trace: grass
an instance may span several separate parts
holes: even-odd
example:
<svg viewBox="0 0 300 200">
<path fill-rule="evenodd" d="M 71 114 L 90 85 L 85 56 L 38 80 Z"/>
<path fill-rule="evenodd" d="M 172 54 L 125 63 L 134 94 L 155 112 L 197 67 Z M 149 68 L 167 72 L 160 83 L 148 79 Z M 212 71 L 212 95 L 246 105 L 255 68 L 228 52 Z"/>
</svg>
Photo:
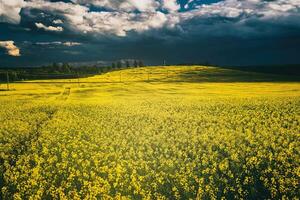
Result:
<svg viewBox="0 0 300 200">
<path fill-rule="evenodd" d="M 117 71 L 78 80 L 73 79 L 59 80 L 41 80 L 11 84 L 12 91 L 0 91 L 0 133 L 1 189 L 3 199 L 139 199 L 212 199 L 216 198 L 239 199 L 259 199 L 297 198 L 299 193 L 300 129 L 299 107 L 300 103 L 300 83 L 294 80 L 290 82 L 286 77 L 202 66 L 178 67 L 149 67 Z"/>
</svg>

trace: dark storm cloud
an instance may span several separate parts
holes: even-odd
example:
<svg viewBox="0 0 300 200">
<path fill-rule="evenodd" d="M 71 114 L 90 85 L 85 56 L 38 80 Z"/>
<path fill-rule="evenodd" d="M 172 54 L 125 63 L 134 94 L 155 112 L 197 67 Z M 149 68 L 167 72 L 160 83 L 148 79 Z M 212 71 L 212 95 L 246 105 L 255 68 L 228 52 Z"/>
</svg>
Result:
<svg viewBox="0 0 300 200">
<path fill-rule="evenodd" d="M 219 64 L 239 64 L 300 63 L 296 52 L 299 51 L 300 25 L 300 0 L 276 0 L 272 1 L 252 0 L 226 0 L 222 1 L 212 0 L 143 0 L 124 0 L 120 1 L 110 0 L 76 0 L 62 1 L 30 0 L 26 1 L 20 0 L 0 0 L 0 42 L 13 41 L 15 46 L 21 50 L 21 57 L 10 57 L 5 49 L 0 47 L 0 66 L 14 66 L 37 65 L 53 62 L 74 62 L 96 60 L 112 60 L 126 58 L 134 58 L 143 59 L 150 64 L 159 64 L 162 60 L 167 59 L 169 63 L 208 62 Z"/>
</svg>

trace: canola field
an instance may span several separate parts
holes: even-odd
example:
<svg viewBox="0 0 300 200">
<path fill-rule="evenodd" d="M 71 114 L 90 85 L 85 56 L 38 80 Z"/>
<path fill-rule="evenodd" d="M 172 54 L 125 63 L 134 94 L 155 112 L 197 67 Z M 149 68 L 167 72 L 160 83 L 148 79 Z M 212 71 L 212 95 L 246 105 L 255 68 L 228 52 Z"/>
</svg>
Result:
<svg viewBox="0 0 300 200">
<path fill-rule="evenodd" d="M 283 81 L 282 77 L 233 70 L 199 66 L 189 67 L 149 67 L 117 71 L 78 80 L 49 80 L 14 83 L 10 85 L 11 91 L 0 90 L 0 173 L 1 199 L 234 199 L 298 199 L 300 192 L 300 82 Z M 3 83 L 0 88 L 6 88 Z"/>
</svg>

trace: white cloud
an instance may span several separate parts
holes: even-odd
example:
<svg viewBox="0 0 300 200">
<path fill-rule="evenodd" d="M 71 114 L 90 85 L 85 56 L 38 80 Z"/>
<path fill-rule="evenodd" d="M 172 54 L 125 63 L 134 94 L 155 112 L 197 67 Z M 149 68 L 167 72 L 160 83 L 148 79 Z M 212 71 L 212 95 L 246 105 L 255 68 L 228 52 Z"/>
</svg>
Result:
<svg viewBox="0 0 300 200">
<path fill-rule="evenodd" d="M 162 3 L 162 7 L 170 12 L 174 12 L 179 10 L 180 9 L 180 5 L 178 3 L 177 5 L 177 0 L 163 0 Z"/>
<path fill-rule="evenodd" d="M 235 19 L 228 24 L 236 24 L 241 26 L 249 20 L 266 21 L 278 21 L 275 23 L 285 23 L 290 20 L 290 16 L 299 16 L 300 0 L 276 0 L 272 1 L 250 0 L 238 1 L 240 0 L 225 0 L 213 4 L 193 6 L 193 10 L 184 12 L 178 12 L 180 7 L 176 0 L 122 0 L 118 1 L 112 0 L 72 0 L 73 3 L 59 2 L 53 2 L 41 0 L 28 0 L 26 4 L 26 9 L 37 9 L 49 12 L 63 20 L 64 27 L 74 32 L 79 33 L 99 35 L 106 35 L 127 36 L 129 32 L 136 32 L 140 33 L 151 30 L 163 28 L 170 28 L 179 27 L 189 23 L 190 20 L 196 20 L 209 21 L 209 19 L 222 17 L 224 18 Z M 45 26 L 44 24 L 38 23 L 35 25 L 45 30 L 52 31 L 63 31 L 62 27 Z M 90 11 L 89 5 L 106 8 L 109 11 Z M 228 23 L 219 19 L 217 27 L 222 27 Z M 160 9 L 168 10 L 167 14 L 162 12 L 161 13 Z M 195 5 L 194 1 L 188 1 L 188 4 Z M 53 21 L 54 24 L 60 24 L 60 21 Z M 136 9 L 141 12 L 135 12 Z"/>
<path fill-rule="evenodd" d="M 160 4 L 155 0 L 118 0 L 120 1 L 112 0 L 72 0 L 72 2 L 77 3 L 84 5 L 93 5 L 98 7 L 102 7 L 116 11 L 123 11 L 130 12 L 136 10 L 138 10 L 142 12 L 153 11 L 154 11 L 158 8 Z"/>
<path fill-rule="evenodd" d="M 51 45 L 60 45 L 63 43 L 59 41 L 56 41 L 52 42 L 37 42 L 32 44 L 44 46 Z M 30 44 L 31 44 L 31 42 L 27 42 Z"/>
<path fill-rule="evenodd" d="M 25 4 L 23 0 L 0 0 L 0 22 L 5 22 L 14 24 L 18 24 L 20 22 L 21 16 L 20 18 L 20 13 L 21 9 L 24 5 Z"/>
<path fill-rule="evenodd" d="M 55 20 L 53 20 L 53 24 L 63 24 L 63 21 L 59 19 Z"/>
<path fill-rule="evenodd" d="M 74 46 L 78 46 L 83 44 L 76 42 L 63 42 L 62 44 L 65 46 L 70 46 L 68 47 Z"/>
<path fill-rule="evenodd" d="M 129 13 L 107 12 L 91 12 L 85 14 L 79 21 L 77 17 L 70 16 L 66 16 L 71 23 L 76 26 L 72 26 L 75 30 L 86 33 L 113 34 L 119 36 L 126 36 L 127 32 L 131 31 L 142 32 L 147 30 L 160 28 L 164 26 L 169 26 L 173 25 L 168 23 L 168 17 L 164 14 L 160 12 L 156 12 L 136 14 Z"/>
<path fill-rule="evenodd" d="M 273 20 L 277 20 L 278 23 L 287 20 L 290 16 L 297 15 L 300 17 L 299 8 L 300 10 L 300 0 L 278 0 L 272 1 L 250 0 L 241 1 L 237 0 L 226 0 L 217 3 L 206 5 L 200 5 L 190 12 L 180 13 L 181 22 L 199 18 L 204 19 L 209 19 L 213 17 L 221 17 L 237 19 L 237 21 L 231 23 L 239 23 L 240 25 L 250 20 L 254 20 L 262 22 Z M 221 23 L 222 21 L 218 22 Z"/>
<path fill-rule="evenodd" d="M 238 0 L 226 0 L 220 2 L 208 5 L 201 5 L 191 12 L 187 12 L 182 15 L 192 16 L 190 17 L 204 16 L 208 17 L 212 16 L 216 16 L 234 18 L 238 17 L 243 14 L 259 17 L 258 16 L 266 17 L 285 16 L 292 13 L 296 13 L 299 14 L 300 4 L 300 0 L 277 0 L 273 1 L 251 0 L 240 1 Z"/>
<path fill-rule="evenodd" d="M 136 9 L 142 12 L 152 12 L 156 10 L 159 4 L 154 0 L 142 0 L 144 1 L 138 0 L 127 0 L 120 4 L 120 9 L 123 9 L 127 11 L 131 11 L 135 9 Z"/>
<path fill-rule="evenodd" d="M 35 24 L 38 29 L 42 29 L 46 31 L 61 32 L 63 31 L 63 28 L 59 26 L 56 27 L 52 26 L 45 26 L 44 24 L 40 23 L 35 23 Z"/>
<path fill-rule="evenodd" d="M 188 9 L 190 7 L 188 6 L 192 6 L 191 5 L 193 1 L 194 0 L 188 0 L 184 6 L 185 9 Z"/>
<path fill-rule="evenodd" d="M 66 42 L 56 41 L 52 41 L 54 42 L 37 42 L 32 44 L 44 46 L 53 45 L 60 45 L 69 47 L 82 45 L 81 43 L 68 41 Z"/>
<path fill-rule="evenodd" d="M 14 41 L 0 41 L 0 46 L 1 48 L 5 48 L 7 52 L 8 55 L 13 56 L 20 56 L 20 51 L 18 47 L 14 45 Z"/>
<path fill-rule="evenodd" d="M 60 16 L 64 19 L 66 27 L 75 32 L 97 34 L 103 35 L 107 34 L 109 35 L 126 36 L 129 31 L 143 32 L 151 29 L 155 29 L 165 27 L 174 27 L 174 24 L 176 16 L 167 15 L 159 11 L 155 11 L 156 5 L 154 0 L 149 0 L 145 1 L 135 0 L 122 1 L 118 3 L 114 1 L 89 1 L 91 4 L 100 5 L 109 4 L 111 7 L 116 6 L 121 9 L 121 11 L 112 11 L 90 12 L 88 7 L 82 5 L 60 2 L 46 2 L 40 0 L 36 1 L 27 2 L 27 9 L 37 9 L 49 11 L 56 15 Z M 144 12 L 139 13 L 122 11 L 124 9 L 131 9 L 130 6 Z M 35 24 L 40 28 L 47 29 L 44 25 L 40 23 Z M 72 0 L 77 3 L 86 3 L 87 1 L 83 0 Z M 128 8 L 124 7 L 129 6 Z"/>
</svg>

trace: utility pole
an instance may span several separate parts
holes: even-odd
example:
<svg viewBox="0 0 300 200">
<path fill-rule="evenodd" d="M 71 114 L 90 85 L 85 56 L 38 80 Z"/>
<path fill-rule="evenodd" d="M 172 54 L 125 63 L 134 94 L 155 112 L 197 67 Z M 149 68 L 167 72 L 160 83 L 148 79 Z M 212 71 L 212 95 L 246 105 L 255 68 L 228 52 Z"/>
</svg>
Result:
<svg viewBox="0 0 300 200">
<path fill-rule="evenodd" d="M 7 82 L 7 89 L 9 92 L 9 75 L 8 70 L 6 74 Z"/>
</svg>

